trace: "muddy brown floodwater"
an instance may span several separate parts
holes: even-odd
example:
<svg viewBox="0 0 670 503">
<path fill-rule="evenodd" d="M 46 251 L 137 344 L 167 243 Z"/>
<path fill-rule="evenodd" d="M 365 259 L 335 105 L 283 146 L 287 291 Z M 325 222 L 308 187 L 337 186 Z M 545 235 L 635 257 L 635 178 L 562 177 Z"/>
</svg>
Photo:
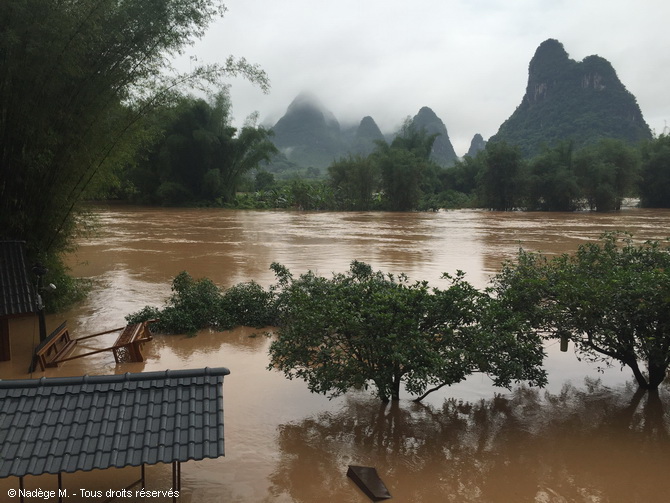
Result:
<svg viewBox="0 0 670 503">
<path fill-rule="evenodd" d="M 555 343 L 547 344 L 549 384 L 544 390 L 516 387 L 511 391 L 493 387 L 489 379 L 479 375 L 429 396 L 423 404 L 414 404 L 408 397 L 385 407 L 366 392 L 353 392 L 332 400 L 310 393 L 303 382 L 286 380 L 281 373 L 267 371 L 269 339 L 258 330 L 243 328 L 224 333 L 202 332 L 193 337 L 159 335 L 144 347 L 146 362 L 116 365 L 111 354 L 104 353 L 70 362 L 31 377 L 96 374 L 226 366 L 232 371 L 224 383 L 226 457 L 214 460 L 191 461 L 182 465 L 182 502 L 364 502 L 369 500 L 345 476 L 348 464 L 375 466 L 397 502 L 670 502 L 670 391 L 666 385 L 656 398 L 637 393 L 630 372 L 614 367 L 599 372 L 594 365 L 578 361 L 572 351 L 561 353 Z M 147 305 L 160 305 L 169 294 L 171 279 L 184 269 L 195 277 L 207 276 L 222 287 L 253 279 L 266 287 L 274 281 L 269 265 L 276 260 L 297 274 L 312 269 L 323 275 L 346 270 L 353 259 L 369 262 L 373 267 L 442 285 L 440 273 L 464 270 L 470 282 L 482 288 L 504 259 L 513 258 L 519 247 L 551 253 L 569 252 L 606 231 L 629 230 L 637 240 L 670 236 L 670 211 L 628 209 L 612 214 L 572 213 L 502 213 L 466 210 L 435 213 L 318 213 L 200 209 L 154 209 L 113 206 L 94 208 L 99 217 L 99 235 L 81 242 L 78 251 L 69 258 L 74 274 L 94 279 L 97 285 L 86 301 L 68 312 L 48 317 L 50 330 L 66 318 L 75 337 L 123 325 L 125 315 Z M 0 378 L 26 378 L 28 356 L 37 336 L 37 322 L 26 320 L 14 323 L 22 337 L 12 339 L 13 361 L 0 363 Z M 63 475 L 64 486 L 75 490 L 120 488 L 137 477 L 136 468 Z M 171 486 L 170 466 L 148 467 L 148 487 L 166 490 Z M 56 487 L 56 477 L 26 478 L 27 487 Z M 0 481 L 0 501 L 19 481 L 7 479 Z M 67 501 L 101 501 L 76 496 Z"/>
</svg>

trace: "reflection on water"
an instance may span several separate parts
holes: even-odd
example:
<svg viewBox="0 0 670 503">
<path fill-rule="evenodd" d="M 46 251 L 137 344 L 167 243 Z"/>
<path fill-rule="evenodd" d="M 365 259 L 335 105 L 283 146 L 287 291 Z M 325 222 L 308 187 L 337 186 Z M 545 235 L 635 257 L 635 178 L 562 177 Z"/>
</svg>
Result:
<svg viewBox="0 0 670 503">
<path fill-rule="evenodd" d="M 224 382 L 226 457 L 183 464 L 183 502 L 257 502 L 368 501 L 345 475 L 347 464 L 375 465 L 397 501 L 548 502 L 662 501 L 670 491 L 668 435 L 667 388 L 651 400 L 634 392 L 629 374 L 614 367 L 601 374 L 552 343 L 547 345 L 548 391 L 519 388 L 512 392 L 492 387 L 490 380 L 481 374 L 429 396 L 421 406 L 407 399 L 386 408 L 362 391 L 332 400 L 309 393 L 303 381 L 287 381 L 280 372 L 267 371 L 269 338 L 259 330 L 243 328 L 221 334 L 203 330 L 194 337 L 158 335 L 143 348 L 146 362 L 116 365 L 110 352 L 71 361 L 33 377 L 131 372 L 225 366 L 232 370 Z M 311 269 L 325 275 L 346 269 L 353 258 L 371 263 L 375 268 L 408 275 L 444 287 L 440 274 L 461 269 L 475 286 L 482 288 L 504 259 L 513 258 L 519 246 L 554 253 L 572 252 L 578 245 L 609 230 L 627 229 L 640 239 L 661 238 L 670 233 L 670 212 L 633 209 L 611 214 L 572 213 L 566 214 L 454 211 L 435 213 L 322 213 L 231 211 L 203 209 L 114 208 L 100 209 L 100 235 L 82 244 L 70 262 L 75 274 L 95 279 L 97 286 L 88 299 L 72 311 L 48 318 L 49 328 L 54 328 L 66 317 L 74 337 L 123 325 L 125 315 L 148 304 L 160 305 L 170 293 L 170 281 L 183 269 L 195 277 L 207 276 L 223 287 L 252 279 L 266 286 L 274 281 L 269 265 L 279 261 L 297 274 Z M 17 320 L 12 362 L 0 362 L 0 378 L 27 377 L 28 357 L 38 335 L 34 320 Z M 122 487 L 135 473 L 109 472 L 65 475 L 65 483 L 78 487 Z M 160 465 L 149 469 L 149 484 L 156 489 L 170 489 L 170 468 Z M 103 347 L 114 341 L 116 334 L 89 343 Z M 30 483 L 55 486 L 55 476 Z M 0 495 L 9 487 L 17 481 L 0 481 Z"/>
<path fill-rule="evenodd" d="M 666 474 L 670 458 L 669 415 L 658 395 L 646 396 L 629 388 L 612 390 L 595 381 L 588 381 L 584 390 L 568 384 L 556 395 L 520 388 L 508 395 L 472 403 L 447 399 L 442 406 L 395 404 L 384 406 L 364 396 L 350 396 L 342 410 L 308 417 L 300 422 L 280 425 L 277 436 L 281 457 L 271 477 L 273 495 L 288 495 L 290 501 L 301 502 L 350 500 L 351 483 L 341 475 L 348 464 L 375 465 L 396 500 L 411 502 L 455 501 L 459 502 L 582 501 L 663 501 L 670 489 Z"/>
</svg>

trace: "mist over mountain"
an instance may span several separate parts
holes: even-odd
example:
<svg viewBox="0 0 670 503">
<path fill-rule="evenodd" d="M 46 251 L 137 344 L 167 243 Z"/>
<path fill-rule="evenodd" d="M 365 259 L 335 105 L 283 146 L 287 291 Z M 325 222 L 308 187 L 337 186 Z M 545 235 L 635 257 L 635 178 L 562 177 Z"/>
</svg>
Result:
<svg viewBox="0 0 670 503">
<path fill-rule="evenodd" d="M 345 150 L 340 124 L 332 113 L 313 95 L 309 93 L 301 93 L 292 102 L 285 113 L 273 127 L 274 135 L 272 140 L 283 155 L 291 162 L 301 166 L 325 167 L 331 164 L 333 160 L 342 155 Z"/>
<path fill-rule="evenodd" d="M 527 87 L 521 103 L 489 141 L 502 141 L 519 146 L 526 157 L 536 155 L 545 146 L 551 146 L 562 140 L 571 140 L 576 149 L 605 137 L 621 139 L 633 144 L 652 137 L 651 130 L 645 121 L 635 98 L 620 81 L 612 65 L 605 59 L 596 55 L 588 56 L 580 62 L 571 59 L 561 43 L 553 38 L 540 43 L 529 65 Z M 300 167 L 326 168 L 339 158 L 352 154 L 369 155 L 375 148 L 375 141 L 384 139 L 389 143 L 397 133 L 383 133 L 372 117 L 366 116 L 358 124 L 343 128 L 334 115 L 312 93 L 301 93 L 289 105 L 286 112 L 272 128 L 274 132 L 273 141 L 283 155 L 277 162 Z M 425 128 L 429 134 L 437 134 L 431 155 L 432 160 L 442 166 L 451 166 L 457 159 L 444 122 L 428 107 L 422 107 L 411 120 L 416 129 Z M 473 138 L 467 154 L 473 156 L 488 143 L 478 134 Z"/>
<path fill-rule="evenodd" d="M 431 155 L 431 159 L 439 165 L 446 167 L 451 165 L 457 160 L 457 156 L 452 145 L 445 125 L 441 119 L 428 107 L 424 106 L 419 111 L 412 119 L 412 123 L 418 130 L 425 129 L 429 135 L 438 134 L 433 144 Z"/>
<path fill-rule="evenodd" d="M 281 153 L 281 159 L 274 163 L 286 163 L 301 167 L 327 168 L 336 160 L 350 154 L 369 155 L 376 147 L 376 141 L 381 140 L 390 142 L 398 132 L 384 135 L 372 117 L 368 116 L 363 117 L 357 126 L 342 127 L 332 112 L 327 109 L 312 93 L 301 93 L 291 102 L 286 112 L 271 129 L 275 132 L 272 140 Z M 438 134 L 433 146 L 432 158 L 437 163 L 444 166 L 451 165 L 457 158 L 449 138 L 446 127 L 441 119 L 428 107 L 422 107 L 411 121 L 418 129 L 425 128 L 429 134 Z"/>
<path fill-rule="evenodd" d="M 530 62 L 527 87 L 521 103 L 514 112 L 501 126 L 498 131 L 489 141 L 503 141 L 520 146 L 525 155 L 537 154 L 544 145 L 552 145 L 561 140 L 572 140 L 576 148 L 596 141 L 601 138 L 618 138 L 634 144 L 641 140 L 651 138 L 651 131 L 644 119 L 635 98 L 620 81 L 612 65 L 605 59 L 596 55 L 589 56 L 579 63 L 570 59 L 562 44 L 555 39 L 548 39 L 539 46 Z"/>
</svg>

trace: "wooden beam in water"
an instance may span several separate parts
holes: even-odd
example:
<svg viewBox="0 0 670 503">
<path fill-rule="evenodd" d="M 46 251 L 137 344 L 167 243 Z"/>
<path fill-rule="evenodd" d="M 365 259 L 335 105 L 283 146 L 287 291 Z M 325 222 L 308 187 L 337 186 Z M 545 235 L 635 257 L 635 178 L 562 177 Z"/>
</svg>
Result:
<svg viewBox="0 0 670 503">
<path fill-rule="evenodd" d="M 389 499 L 392 497 L 374 467 L 367 467 L 350 465 L 347 472 L 347 476 L 352 479 L 357 486 L 373 501 L 379 501 Z"/>
</svg>

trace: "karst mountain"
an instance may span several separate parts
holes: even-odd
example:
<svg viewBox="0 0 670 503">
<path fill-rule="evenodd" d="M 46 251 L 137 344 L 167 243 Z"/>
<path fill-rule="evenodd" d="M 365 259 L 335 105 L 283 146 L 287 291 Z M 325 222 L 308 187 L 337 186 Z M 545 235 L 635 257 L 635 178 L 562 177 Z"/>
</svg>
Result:
<svg viewBox="0 0 670 503">
<path fill-rule="evenodd" d="M 652 136 L 634 96 L 625 88 L 611 64 L 605 59 L 596 55 L 588 56 L 580 62 L 571 59 L 561 43 L 553 38 L 540 44 L 529 64 L 527 88 L 520 104 L 489 141 L 502 141 L 519 146 L 525 155 L 530 156 L 539 152 L 545 145 L 550 146 L 564 140 L 572 141 L 576 148 L 595 142 L 601 138 L 618 138 L 633 144 Z"/>
</svg>

